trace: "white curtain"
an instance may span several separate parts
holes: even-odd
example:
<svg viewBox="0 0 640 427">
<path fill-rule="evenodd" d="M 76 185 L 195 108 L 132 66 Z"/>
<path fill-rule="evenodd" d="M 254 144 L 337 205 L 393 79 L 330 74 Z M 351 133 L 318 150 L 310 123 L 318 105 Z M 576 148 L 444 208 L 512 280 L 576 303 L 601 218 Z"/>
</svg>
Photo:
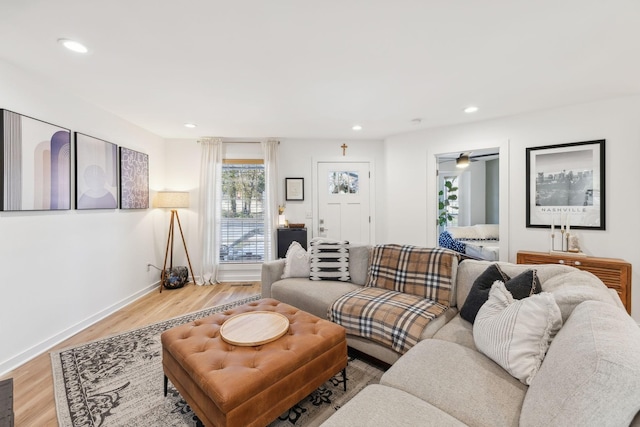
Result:
<svg viewBox="0 0 640 427">
<path fill-rule="evenodd" d="M 278 154 L 277 156 L 279 140 L 269 140 L 262 143 L 262 147 L 264 159 L 265 175 L 265 223 L 264 238 L 265 250 L 264 261 L 275 260 L 277 256 L 276 245 L 276 234 L 278 218 L 278 179 L 277 175 L 278 167 L 277 162 Z"/>
<path fill-rule="evenodd" d="M 218 283 L 218 272 L 220 255 L 221 199 L 222 188 L 221 184 L 222 170 L 222 138 L 207 138 L 200 141 L 202 150 L 200 178 L 199 213 L 199 225 L 198 229 L 202 256 L 201 263 L 200 285 L 205 285 Z"/>
</svg>

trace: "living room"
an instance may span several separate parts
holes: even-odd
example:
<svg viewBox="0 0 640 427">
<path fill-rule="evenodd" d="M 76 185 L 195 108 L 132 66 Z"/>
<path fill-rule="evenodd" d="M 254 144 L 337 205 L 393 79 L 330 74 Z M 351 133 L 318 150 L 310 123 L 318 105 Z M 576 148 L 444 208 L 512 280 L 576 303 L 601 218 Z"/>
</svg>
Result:
<svg viewBox="0 0 640 427">
<path fill-rule="evenodd" d="M 568 105 L 560 93 L 554 107 L 519 111 L 480 120 L 465 118 L 454 124 L 416 129 L 407 116 L 405 129 L 382 137 L 293 137 L 279 136 L 279 178 L 304 177 L 306 194 L 312 194 L 312 160 L 319 158 L 369 159 L 374 165 L 375 194 L 373 242 L 435 246 L 437 239 L 436 217 L 435 154 L 499 147 L 501 168 L 507 172 L 501 192 L 501 238 L 508 247 L 501 259 L 514 262 L 519 250 L 549 250 L 549 229 L 526 228 L 526 148 L 602 139 L 606 140 L 606 230 L 577 230 L 582 250 L 590 256 L 621 258 L 635 266 L 640 265 L 640 253 L 635 246 L 640 227 L 633 218 L 640 209 L 640 199 L 634 185 L 640 181 L 640 171 L 636 164 L 640 153 L 640 95 L 637 81 L 623 90 L 604 92 L 599 98 L 574 96 Z M 158 287 L 159 273 L 146 264 L 162 265 L 167 229 L 168 213 L 158 209 L 101 211 L 0 212 L 0 233 L 3 243 L 0 255 L 5 281 L 0 313 L 5 345 L 0 347 L 0 376 L 66 338 Z M 190 191 L 192 206 L 181 214 L 192 261 L 199 259 L 197 224 L 200 148 L 197 141 L 202 135 L 197 128 L 191 137 L 165 138 L 103 109 L 2 55 L 0 66 L 0 91 L 3 95 L 1 107 L 149 154 L 149 184 L 152 199 L 157 191 L 168 189 Z M 308 222 L 307 212 L 313 212 L 313 202 L 310 197 L 301 202 L 287 203 L 287 217 L 293 222 Z M 640 272 L 635 267 L 632 278 L 632 317 L 640 324 Z M 636 51 L 631 47 L 638 38 L 631 37 L 625 54 Z M 533 83 L 524 80 L 519 83 L 524 87 Z M 614 72 L 606 78 L 617 80 Z M 240 133 L 229 138 L 247 137 Z M 343 143 L 348 146 L 343 157 Z"/>
</svg>

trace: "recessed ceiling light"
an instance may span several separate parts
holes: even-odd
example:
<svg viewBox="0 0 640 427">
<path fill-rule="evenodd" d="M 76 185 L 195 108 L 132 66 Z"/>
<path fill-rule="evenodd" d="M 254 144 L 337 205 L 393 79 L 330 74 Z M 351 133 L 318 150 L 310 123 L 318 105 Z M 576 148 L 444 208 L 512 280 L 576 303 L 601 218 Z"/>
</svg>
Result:
<svg viewBox="0 0 640 427">
<path fill-rule="evenodd" d="M 352 125 L 352 130 L 357 131 L 358 131 L 362 130 L 362 126 L 360 125 L 354 125 L 353 127 Z"/>
<path fill-rule="evenodd" d="M 184 126 L 188 128 L 195 128 L 197 125 L 193 123 L 185 123 Z"/>
<path fill-rule="evenodd" d="M 478 111 L 478 107 L 476 106 L 469 106 L 464 109 L 464 112 L 470 114 L 470 113 L 474 113 Z"/>
<path fill-rule="evenodd" d="M 411 123 L 415 125 L 421 124 L 422 120 L 421 118 L 415 118 L 411 120 Z"/>
<path fill-rule="evenodd" d="M 72 51 L 79 53 L 86 53 L 88 52 L 88 48 L 82 44 L 76 41 L 68 39 L 60 38 L 62 39 L 58 39 L 58 42 L 64 46 L 66 48 Z"/>
</svg>

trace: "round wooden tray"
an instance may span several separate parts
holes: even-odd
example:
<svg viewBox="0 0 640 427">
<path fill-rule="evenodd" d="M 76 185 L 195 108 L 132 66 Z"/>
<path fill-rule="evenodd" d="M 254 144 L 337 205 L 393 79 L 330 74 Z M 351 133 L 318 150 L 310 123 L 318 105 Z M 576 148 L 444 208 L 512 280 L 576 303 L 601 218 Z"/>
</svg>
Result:
<svg viewBox="0 0 640 427">
<path fill-rule="evenodd" d="M 253 311 L 238 314 L 226 320 L 221 327 L 220 332 L 222 339 L 231 344 L 239 346 L 256 346 L 268 343 L 276 340 L 286 334 L 289 328 L 289 322 L 288 318 L 281 314 L 276 312 L 264 311 Z"/>
</svg>

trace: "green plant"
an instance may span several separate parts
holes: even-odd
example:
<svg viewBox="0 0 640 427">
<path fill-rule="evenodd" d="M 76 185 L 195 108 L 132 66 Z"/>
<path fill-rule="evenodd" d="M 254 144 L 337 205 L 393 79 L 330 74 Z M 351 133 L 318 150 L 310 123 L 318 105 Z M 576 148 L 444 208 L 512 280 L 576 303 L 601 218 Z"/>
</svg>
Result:
<svg viewBox="0 0 640 427">
<path fill-rule="evenodd" d="M 453 220 L 452 212 L 458 209 L 458 206 L 451 205 L 451 202 L 458 200 L 457 193 L 458 187 L 455 187 L 452 180 L 445 180 L 444 184 L 444 188 L 439 191 L 439 209 L 438 222 L 439 226 L 445 226 L 448 222 Z"/>
</svg>

